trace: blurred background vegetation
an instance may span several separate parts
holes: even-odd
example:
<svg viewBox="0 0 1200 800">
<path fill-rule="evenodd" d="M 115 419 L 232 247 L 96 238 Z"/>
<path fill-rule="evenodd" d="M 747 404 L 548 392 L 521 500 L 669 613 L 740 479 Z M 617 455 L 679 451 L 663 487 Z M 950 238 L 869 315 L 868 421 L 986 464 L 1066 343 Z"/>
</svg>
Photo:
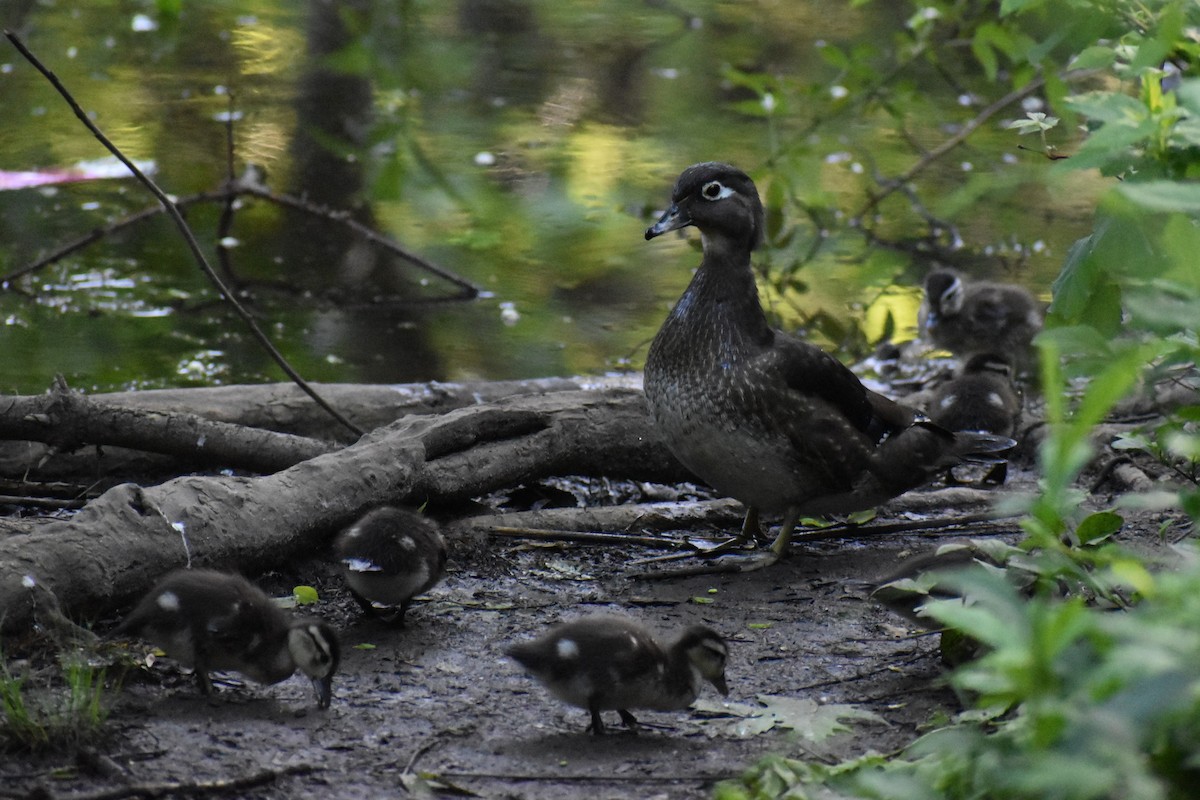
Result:
<svg viewBox="0 0 1200 800">
<path fill-rule="evenodd" d="M 1045 298 L 1071 243 L 1089 231 L 1092 211 L 1110 181 L 1093 172 L 1053 170 L 1038 141 L 1005 127 L 1063 91 L 1005 55 L 1013 48 L 989 3 L 967 12 L 889 3 L 695 2 L 505 0 L 310 2 L 96 2 L 79 5 L 5 2 L 0 19 L 53 69 L 127 156 L 154 165 L 159 183 L 177 197 L 214 189 L 226 178 L 226 121 L 232 116 L 237 174 L 250 162 L 264 168 L 270 188 L 342 209 L 487 292 L 472 302 L 439 302 L 455 290 L 333 226 L 255 200 L 243 204 L 232 227 L 234 280 L 290 360 L 310 379 L 379 382 L 590 374 L 640 366 L 650 339 L 699 260 L 694 241 L 646 245 L 641 235 L 682 167 L 700 160 L 728 160 L 751 172 L 768 203 L 772 236 L 758 261 L 777 321 L 853 358 L 884 336 L 912 337 L 920 280 L 935 259 L 977 275 L 1025 282 Z M 280 380 L 278 372 L 200 276 L 172 227 L 159 216 L 3 286 L 0 301 L 7 339 L 0 391 L 41 392 L 56 371 L 80 389 L 106 389 Z M 0 274 L 10 276 L 63 243 L 153 202 L 133 180 L 115 179 L 0 191 Z M 63 169 L 106 156 L 47 84 L 6 41 L 0 50 L 0 173 Z M 1062 56 L 1094 32 L 1092 18 L 1068 24 L 1046 15 L 1056 40 L 1044 57 Z M 215 245 L 219 208 L 193 205 L 188 216 L 205 246 Z M 1047 134 L 1067 154 L 1079 144 L 1078 125 L 1062 125 Z M 969 15 L 992 32 L 978 42 L 961 21 Z M 1011 89 L 1011 102 L 988 108 Z"/>
</svg>

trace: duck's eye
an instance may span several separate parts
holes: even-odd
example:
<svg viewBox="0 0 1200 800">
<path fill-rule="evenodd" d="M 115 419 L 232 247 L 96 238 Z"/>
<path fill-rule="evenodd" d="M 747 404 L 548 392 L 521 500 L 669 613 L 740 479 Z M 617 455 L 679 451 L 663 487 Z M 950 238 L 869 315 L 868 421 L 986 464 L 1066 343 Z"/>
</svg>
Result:
<svg viewBox="0 0 1200 800">
<path fill-rule="evenodd" d="M 706 200 L 714 201 L 728 197 L 733 194 L 733 190 L 725 186 L 718 181 L 710 181 L 703 186 L 701 190 L 701 194 Z"/>
</svg>

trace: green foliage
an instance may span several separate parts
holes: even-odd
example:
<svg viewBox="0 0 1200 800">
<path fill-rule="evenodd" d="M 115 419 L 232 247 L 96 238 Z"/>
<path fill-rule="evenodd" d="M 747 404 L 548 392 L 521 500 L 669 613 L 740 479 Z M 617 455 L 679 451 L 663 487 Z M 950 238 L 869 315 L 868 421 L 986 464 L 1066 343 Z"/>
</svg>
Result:
<svg viewBox="0 0 1200 800">
<path fill-rule="evenodd" d="M 989 645 L 985 655 L 951 675 L 953 685 L 976 702 L 952 724 L 924 735 L 894 759 L 872 756 L 832 767 L 773 757 L 753 767 L 739 781 L 719 788 L 717 798 L 838 797 L 875 798 L 977 798 L 1089 800 L 1105 798 L 1186 798 L 1200 776 L 1200 634 L 1193 623 L 1200 611 L 1200 564 L 1192 554 L 1187 569 L 1154 577 L 1144 602 L 1122 614 L 1098 613 L 1077 600 L 1059 601 L 1047 597 L 1023 598 L 1002 578 L 983 570 L 961 575 L 958 586 L 976 601 L 969 608 L 955 601 L 935 601 L 926 607 L 935 618 Z"/>
<path fill-rule="evenodd" d="M 106 670 L 89 663 L 79 654 L 62 658 L 59 674 L 55 677 L 34 676 L 28 673 L 14 674 L 0 652 L 0 750 L 35 752 L 51 750 L 67 750 L 95 741 L 101 733 L 108 714 L 106 701 Z"/>
</svg>

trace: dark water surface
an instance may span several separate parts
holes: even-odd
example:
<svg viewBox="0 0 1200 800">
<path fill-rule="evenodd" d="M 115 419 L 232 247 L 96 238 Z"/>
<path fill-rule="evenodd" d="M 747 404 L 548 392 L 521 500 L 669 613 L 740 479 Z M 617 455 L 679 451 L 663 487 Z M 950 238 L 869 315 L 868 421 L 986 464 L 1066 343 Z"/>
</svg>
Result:
<svg viewBox="0 0 1200 800">
<path fill-rule="evenodd" d="M 790 181 L 793 193 L 854 208 L 875 170 L 896 175 L 914 161 L 912 145 L 866 115 L 817 118 L 844 101 L 826 47 L 867 56 L 903 39 L 904 18 L 888 4 L 717 2 L 689 4 L 475 0 L 452 2 L 184 2 L 181 17 L 163 16 L 153 3 L 37 3 L 3 0 L 0 17 L 66 84 L 99 127 L 176 198 L 219 189 L 226 177 L 226 121 L 233 118 L 235 172 L 260 164 L 268 189 L 336 208 L 483 291 L 478 300 L 456 301 L 460 286 L 405 262 L 342 225 L 245 197 L 229 230 L 231 282 L 291 362 L 311 380 L 389 382 L 586 374 L 640 366 L 648 342 L 698 260 L 692 241 L 643 241 L 642 233 L 681 168 L 698 160 L 729 160 L 749 170 L 763 189 Z M 160 214 L 6 285 L 0 295 L 5 358 L 0 359 L 0 392 L 40 393 L 55 373 L 88 390 L 281 380 L 282 376 L 200 274 L 175 229 Z M 945 185 L 934 210 L 957 223 L 967 245 L 982 250 L 1027 249 L 1018 277 L 1044 293 L 1072 241 L 1085 231 L 1094 187 L 1076 184 L 1051 191 L 1032 179 L 1045 165 L 996 121 L 929 174 L 925 187 Z M 154 203 L 133 179 L 73 181 L 0 191 L 0 273 L 10 275 L 64 243 Z M 43 78 L 5 41 L 0 43 L 0 176 L 78 168 L 91 176 L 106 155 Z M 808 290 L 777 298 L 784 324 L 798 307 L 878 326 L 882 307 L 903 324 L 915 316 L 916 293 L 907 288 L 924 270 L 905 255 L 836 236 L 797 276 Z M 932 80 L 907 126 L 921 146 L 932 147 L 979 110 L 979 99 Z M 188 207 L 188 219 L 213 263 L 222 208 L 202 202 Z M 792 207 L 793 247 L 762 254 L 771 267 L 787 263 L 819 233 Z M 983 214 L 971 199 L 983 179 L 1009 187 Z M 899 214 L 891 223 L 897 239 L 920 221 Z"/>
</svg>

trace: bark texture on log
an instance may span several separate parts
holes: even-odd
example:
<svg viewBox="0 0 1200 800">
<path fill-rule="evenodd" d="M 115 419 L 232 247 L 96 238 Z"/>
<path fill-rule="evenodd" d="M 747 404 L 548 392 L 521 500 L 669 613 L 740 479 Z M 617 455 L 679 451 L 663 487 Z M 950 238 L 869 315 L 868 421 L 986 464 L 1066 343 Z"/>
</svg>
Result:
<svg viewBox="0 0 1200 800">
<path fill-rule="evenodd" d="M 95 399 L 124 408 L 164 412 L 185 411 L 208 419 L 315 438 L 351 442 L 354 437 L 333 420 L 293 383 L 150 390 L 104 394 Z M 372 430 L 410 414 L 443 413 L 454 409 L 489 403 L 515 396 L 584 389 L 579 379 L 546 378 L 515 381 L 488 381 L 457 383 L 379 384 L 310 384 L 318 393 L 352 422 L 364 430 Z"/>
<path fill-rule="evenodd" d="M 415 504 L 459 500 L 536 478 L 560 474 L 606 475 L 675 481 L 685 476 L 652 428 L 641 392 L 626 390 L 565 392 L 523 397 L 435 416 L 411 417 L 372 432 L 350 447 L 307 460 L 281 472 L 261 477 L 182 477 L 146 489 L 128 483 L 111 489 L 71 519 L 8 525 L 9 534 L 0 536 L 0 630 L 14 630 L 29 625 L 35 595 L 23 581 L 28 577 L 54 592 L 68 616 L 95 616 L 133 598 L 167 570 L 188 564 L 254 572 L 322 551 L 331 535 L 371 507 L 387 503 Z"/>
<path fill-rule="evenodd" d="M 207 419 L 194 413 L 155 411 L 122 406 L 109 400 L 96 400 L 69 389 L 62 381 L 57 381 L 49 394 L 30 397 L 8 397 L 0 401 L 0 438 L 43 442 L 55 450 L 68 452 L 90 445 L 113 445 L 183 458 L 201 466 L 226 466 L 261 472 L 273 472 L 335 449 L 336 445 L 315 439 Z"/>
<path fill-rule="evenodd" d="M 331 443 L 349 444 L 354 439 L 293 383 L 144 391 L 84 396 L 57 387 L 47 395 L 5 398 L 0 404 L 0 477 L 12 479 L 91 481 L 106 477 L 138 481 L 192 471 L 214 464 L 257 472 L 276 471 L 335 448 Z M 345 416 L 364 429 L 374 429 L 410 414 L 430 414 L 492 402 L 508 397 L 583 389 L 583 381 L 550 378 L 519 381 L 377 385 L 325 384 L 315 388 Z"/>
</svg>

